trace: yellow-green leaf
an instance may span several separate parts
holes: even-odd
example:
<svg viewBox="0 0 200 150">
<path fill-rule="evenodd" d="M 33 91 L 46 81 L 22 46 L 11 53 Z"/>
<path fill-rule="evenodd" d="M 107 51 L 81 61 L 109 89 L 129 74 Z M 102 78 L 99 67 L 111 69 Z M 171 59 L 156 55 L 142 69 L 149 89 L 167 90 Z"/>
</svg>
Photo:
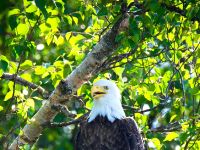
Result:
<svg viewBox="0 0 200 150">
<path fill-rule="evenodd" d="M 12 93 L 14 92 L 10 91 L 8 92 L 7 93 L 4 99 L 4 101 L 5 101 L 9 100 L 12 96 Z"/>
<path fill-rule="evenodd" d="M 92 101 L 90 100 L 86 102 L 86 108 L 91 109 L 93 105 Z"/>
<path fill-rule="evenodd" d="M 60 19 L 57 17 L 52 17 L 54 18 L 49 18 L 47 19 L 47 23 L 51 25 L 52 28 L 57 28 L 60 22 Z"/>
<path fill-rule="evenodd" d="M 184 131 L 188 131 L 186 130 L 190 127 L 189 126 L 188 122 L 185 122 L 181 124 L 182 130 Z"/>
<path fill-rule="evenodd" d="M 12 98 L 13 92 L 14 91 L 9 91 L 8 93 L 7 91 L 6 97 L 5 95 L 4 101 L 10 100 Z M 18 97 L 22 98 L 23 96 L 20 91 L 15 90 L 15 95 L 13 96 Z"/>
<path fill-rule="evenodd" d="M 1 105 L 0 107 L 0 111 L 2 111 L 4 109 Z"/>
<path fill-rule="evenodd" d="M 71 32 L 67 32 L 65 36 L 66 40 L 69 40 L 71 36 Z"/>
<path fill-rule="evenodd" d="M 26 7 L 26 12 L 31 13 L 37 11 L 37 7 L 35 5 L 31 4 L 27 9 Z"/>
<path fill-rule="evenodd" d="M 115 68 L 112 70 L 120 77 L 118 78 L 122 78 L 122 74 L 125 68 L 119 67 Z"/>
<path fill-rule="evenodd" d="M 64 17 L 67 19 L 69 25 L 72 25 L 72 18 L 68 15 Z"/>
<path fill-rule="evenodd" d="M 179 135 L 179 134 L 175 132 L 171 132 L 169 133 L 168 133 L 164 140 L 165 141 L 171 141 L 178 137 Z"/>
<path fill-rule="evenodd" d="M 33 64 L 31 60 L 26 60 L 25 62 L 20 65 L 21 70 L 22 69 L 26 69 L 29 68 L 33 66 Z"/>
<path fill-rule="evenodd" d="M 3 71 L 4 70 L 0 69 L 0 78 L 3 74 Z M 1 77 L 0 79 L 1 81 Z"/>
<path fill-rule="evenodd" d="M 73 16 L 72 18 L 76 25 L 78 24 L 78 18 Z"/>
<path fill-rule="evenodd" d="M 38 75 L 43 75 L 41 74 L 45 73 L 46 69 L 45 68 L 41 66 L 37 66 L 35 69 L 35 74 Z"/>
<path fill-rule="evenodd" d="M 0 56 L 0 60 L 2 60 L 8 63 L 9 61 L 6 56 L 2 55 Z"/>
<path fill-rule="evenodd" d="M 64 62 L 62 61 L 56 61 L 53 63 L 53 67 L 54 66 L 58 68 L 63 68 L 64 64 Z"/>
<path fill-rule="evenodd" d="M 178 115 L 174 115 L 170 118 L 170 122 L 172 122 L 177 116 Z"/>
<path fill-rule="evenodd" d="M 171 40 L 171 42 L 174 38 L 174 33 L 169 33 L 168 36 L 169 40 Z"/>
<path fill-rule="evenodd" d="M 29 29 L 28 25 L 26 24 L 19 24 L 16 29 L 17 34 L 22 35 L 26 35 L 28 33 Z"/>
<path fill-rule="evenodd" d="M 64 38 L 60 35 L 57 40 L 56 43 L 56 45 L 62 45 L 64 42 Z"/>
<path fill-rule="evenodd" d="M 150 140 L 154 143 L 154 144 L 157 150 L 160 150 L 161 148 L 161 144 L 159 139 L 158 138 L 154 138 Z"/>
<path fill-rule="evenodd" d="M 25 73 L 27 74 L 22 74 L 21 77 L 22 78 L 30 82 L 32 82 L 32 79 L 31 74 Z"/>
<path fill-rule="evenodd" d="M 14 9 L 10 10 L 8 14 L 9 16 L 19 14 L 20 12 L 20 10 L 18 9 Z"/>
<path fill-rule="evenodd" d="M 45 38 L 48 46 L 49 45 L 50 45 L 54 37 L 52 33 L 49 33 Z"/>
<path fill-rule="evenodd" d="M 33 108 L 35 107 L 35 103 L 33 99 L 29 98 L 28 98 L 26 102 L 26 105 Z"/>
</svg>

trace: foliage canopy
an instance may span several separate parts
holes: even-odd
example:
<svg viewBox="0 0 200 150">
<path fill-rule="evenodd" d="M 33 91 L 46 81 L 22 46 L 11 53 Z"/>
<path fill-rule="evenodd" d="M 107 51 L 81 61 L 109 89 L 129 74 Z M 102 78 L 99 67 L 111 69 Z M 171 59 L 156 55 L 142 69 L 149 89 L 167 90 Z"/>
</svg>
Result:
<svg viewBox="0 0 200 150">
<path fill-rule="evenodd" d="M 94 46 L 113 25 L 124 12 L 130 15 L 128 30 L 120 33 L 115 40 L 120 43 L 117 49 L 106 61 L 99 69 L 99 74 L 78 89 L 76 98 L 72 102 L 68 104 L 69 110 L 79 116 L 86 113 L 92 106 L 92 100 L 90 94 L 90 88 L 92 83 L 95 78 L 109 78 L 116 81 L 122 93 L 122 102 L 127 116 L 133 116 L 141 129 L 146 143 L 149 149 L 192 149 L 196 150 L 200 149 L 200 83 L 199 79 L 200 75 L 200 53 L 199 49 L 200 35 L 200 30 L 199 26 L 200 20 L 200 2 L 197 0 L 174 0 L 158 1 L 154 0 L 142 1 L 143 0 L 135 1 L 127 0 L 126 5 L 124 1 L 102 0 L 80 0 L 74 1 L 70 0 L 66 1 L 62 0 L 21 0 L 19 1 L 10 0 L 1 2 L 0 11 L 0 97 L 0 149 L 6 148 L 17 135 L 21 134 L 21 129 L 39 109 L 47 96 L 36 87 L 26 86 L 16 81 L 16 75 L 25 80 L 41 87 L 41 91 L 44 89 L 49 93 L 53 91 L 60 81 L 67 76 L 79 65 Z M 33 149 L 43 148 L 44 149 L 73 149 L 73 138 L 77 130 L 77 125 L 72 125 L 62 128 L 48 128 L 44 131 Z M 73 119 L 61 113 L 55 117 L 54 122 L 69 121 Z M 12 79 L 5 75 L 13 75 Z M 30 149 L 27 145 L 23 149 Z"/>
</svg>

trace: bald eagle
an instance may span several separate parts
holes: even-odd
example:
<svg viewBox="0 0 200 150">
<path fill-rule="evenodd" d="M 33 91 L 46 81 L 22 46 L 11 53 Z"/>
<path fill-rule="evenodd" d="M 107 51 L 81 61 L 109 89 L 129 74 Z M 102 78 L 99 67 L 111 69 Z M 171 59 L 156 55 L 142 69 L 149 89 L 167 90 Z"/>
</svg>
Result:
<svg viewBox="0 0 200 150">
<path fill-rule="evenodd" d="M 94 100 L 94 104 L 88 118 L 80 123 L 80 128 L 76 137 L 75 146 L 75 150 L 144 150 L 144 144 L 141 136 L 138 129 L 136 122 L 131 118 L 126 117 L 123 109 L 121 103 L 121 97 L 120 92 L 118 88 L 114 82 L 107 80 L 102 79 L 95 82 L 91 90 L 91 94 Z"/>
</svg>

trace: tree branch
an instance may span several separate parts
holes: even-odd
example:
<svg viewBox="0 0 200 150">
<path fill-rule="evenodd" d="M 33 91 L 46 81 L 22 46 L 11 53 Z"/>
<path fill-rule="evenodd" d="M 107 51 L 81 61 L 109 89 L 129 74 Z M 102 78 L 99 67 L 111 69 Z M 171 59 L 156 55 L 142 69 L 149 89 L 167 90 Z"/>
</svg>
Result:
<svg viewBox="0 0 200 150">
<path fill-rule="evenodd" d="M 200 18 L 199 18 L 196 16 L 193 17 L 189 19 L 187 15 L 187 12 L 175 6 L 166 4 L 167 3 L 161 3 L 161 6 L 165 7 L 167 10 L 175 12 L 187 18 L 192 21 L 196 21 L 200 22 Z"/>
<path fill-rule="evenodd" d="M 19 76 L 14 75 L 16 74 L 3 73 L 3 74 L 0 78 L 8 80 L 15 82 L 24 86 L 26 86 L 32 89 L 37 90 L 39 94 L 43 96 L 45 98 L 49 97 L 48 96 L 48 94 L 45 90 L 45 89 L 40 86 L 28 81 L 24 79 Z"/>
<path fill-rule="evenodd" d="M 133 110 L 133 113 L 143 113 L 151 111 L 159 108 L 160 107 L 165 105 L 165 103 L 161 103 L 151 108 L 143 110 L 135 109 L 134 107 L 126 105 L 121 105 L 124 107 L 122 108 L 129 109 Z"/>
<path fill-rule="evenodd" d="M 181 126 L 179 122 L 177 121 L 172 123 L 171 123 L 166 126 L 163 126 L 151 129 L 150 132 L 166 132 L 179 131 L 181 128 Z"/>
<path fill-rule="evenodd" d="M 169 5 L 163 2 L 160 3 L 161 7 L 167 8 L 166 9 L 171 12 L 175 12 L 181 15 L 182 16 L 183 16 L 192 21 L 196 21 L 200 22 L 200 17 L 197 16 L 199 15 L 194 16 L 191 18 L 190 19 L 187 15 L 187 12 L 186 11 L 179 8 L 173 5 Z M 138 7 L 136 8 L 140 9 L 145 12 L 145 11 L 149 11 L 149 8 L 145 8 L 145 5 L 143 4 L 141 4 L 137 2 L 133 2 L 129 4 L 128 9 L 129 9 L 133 6 Z"/>
</svg>

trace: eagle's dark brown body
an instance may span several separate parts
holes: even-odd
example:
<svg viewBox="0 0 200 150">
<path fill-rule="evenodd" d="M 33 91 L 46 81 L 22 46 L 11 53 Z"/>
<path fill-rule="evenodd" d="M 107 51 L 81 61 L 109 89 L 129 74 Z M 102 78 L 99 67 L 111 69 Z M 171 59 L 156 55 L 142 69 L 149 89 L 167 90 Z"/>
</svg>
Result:
<svg viewBox="0 0 200 150">
<path fill-rule="evenodd" d="M 144 150 L 144 145 L 142 139 L 142 138 L 139 132 L 136 124 L 135 121 L 130 118 L 126 118 L 121 120 L 116 120 L 112 123 L 106 118 L 98 116 L 95 120 L 89 123 L 88 124 L 87 120 L 83 121 L 80 125 L 80 129 L 77 135 L 75 147 L 76 150 Z"/>
</svg>

